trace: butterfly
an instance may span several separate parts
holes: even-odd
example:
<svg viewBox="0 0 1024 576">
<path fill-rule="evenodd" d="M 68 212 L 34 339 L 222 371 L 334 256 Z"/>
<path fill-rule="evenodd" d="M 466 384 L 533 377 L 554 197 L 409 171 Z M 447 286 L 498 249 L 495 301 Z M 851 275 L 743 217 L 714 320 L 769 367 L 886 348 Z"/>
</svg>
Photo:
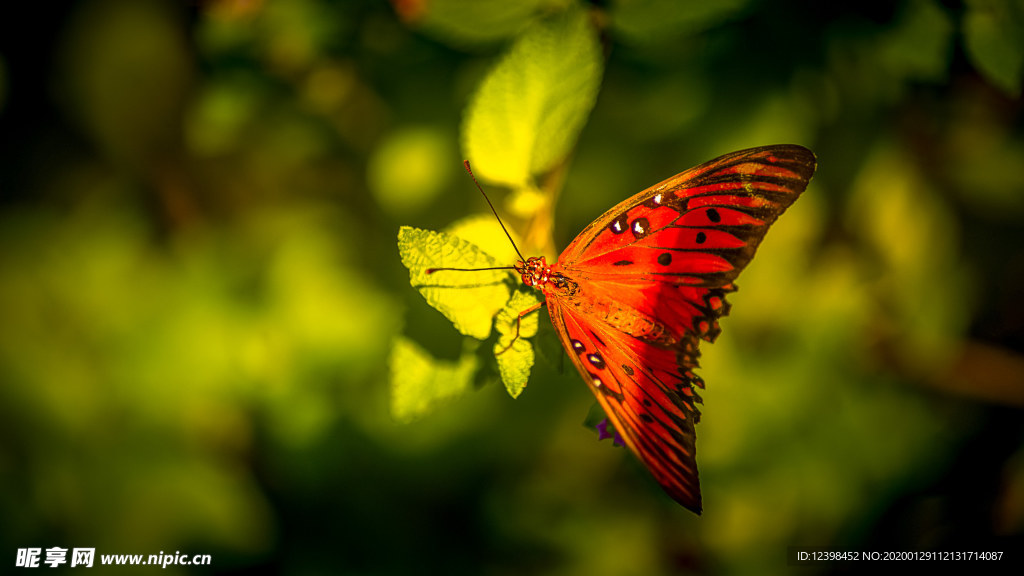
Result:
<svg viewBox="0 0 1024 576">
<path fill-rule="evenodd" d="M 520 259 L 513 267 L 525 284 L 543 292 L 545 302 L 520 313 L 519 320 L 546 304 L 553 325 L 566 352 L 624 442 L 670 496 L 686 508 L 700 515 L 702 504 L 696 457 L 695 433 L 704 382 L 694 371 L 698 366 L 700 340 L 713 342 L 720 332 L 719 319 L 730 311 L 725 295 L 736 290 L 735 279 L 751 260 L 770 226 L 805 189 L 817 166 L 813 152 L 797 145 L 773 145 L 730 153 L 678 174 L 619 203 L 584 229 L 550 266 L 542 256 Z"/>
<path fill-rule="evenodd" d="M 771 224 L 798 198 L 815 172 L 816 158 L 810 150 L 796 145 L 774 145 L 729 153 L 665 180 L 616 205 L 582 231 L 550 266 L 542 256 L 518 261 L 515 267 L 525 284 L 542 291 L 554 327 L 565 350 L 627 446 L 673 499 L 699 515 L 703 509 L 696 458 L 695 425 L 700 419 L 698 390 L 705 383 L 694 371 L 698 366 L 699 340 L 713 342 L 720 332 L 718 319 L 730 311 L 725 295 L 736 290 L 734 281 L 753 256 Z"/>
</svg>

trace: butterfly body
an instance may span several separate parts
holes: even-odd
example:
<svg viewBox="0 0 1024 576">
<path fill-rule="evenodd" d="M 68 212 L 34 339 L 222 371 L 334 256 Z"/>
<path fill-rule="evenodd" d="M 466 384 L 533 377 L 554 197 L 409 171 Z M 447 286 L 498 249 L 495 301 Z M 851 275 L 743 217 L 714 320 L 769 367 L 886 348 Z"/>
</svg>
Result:
<svg viewBox="0 0 1024 576">
<path fill-rule="evenodd" d="M 695 427 L 700 415 L 695 404 L 701 401 L 696 389 L 705 387 L 702 379 L 692 371 L 698 367 L 698 340 L 713 341 L 720 332 L 718 319 L 730 311 L 725 296 L 736 289 L 732 282 L 753 256 L 768 227 L 804 189 L 815 168 L 815 157 L 808 149 L 790 144 L 749 149 L 726 155 L 668 179 L 618 204 L 592 223 L 563 252 L 551 266 L 540 256 L 516 263 L 524 283 L 542 291 L 553 324 L 566 351 L 628 447 L 642 461 L 670 496 L 697 514 L 702 508 L 695 452 Z"/>
</svg>

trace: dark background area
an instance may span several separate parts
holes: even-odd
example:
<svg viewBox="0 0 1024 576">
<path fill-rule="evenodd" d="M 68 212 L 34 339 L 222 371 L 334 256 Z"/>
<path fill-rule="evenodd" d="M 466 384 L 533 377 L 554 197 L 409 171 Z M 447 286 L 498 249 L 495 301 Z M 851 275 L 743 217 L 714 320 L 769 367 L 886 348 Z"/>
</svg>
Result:
<svg viewBox="0 0 1024 576">
<path fill-rule="evenodd" d="M 997 31 L 1024 25 L 1020 3 L 933 1 L 834 3 L 736 1 L 721 9 L 625 9 L 628 3 L 592 2 L 607 57 L 601 92 L 569 165 L 552 232 L 560 248 L 609 206 L 670 175 L 730 150 L 788 141 L 816 151 L 819 170 L 804 196 L 775 226 L 743 277 L 718 343 L 705 347 L 701 373 L 708 384 L 698 438 L 705 510 L 699 518 L 673 504 L 626 451 L 613 448 L 582 425 L 594 400 L 556 353 L 540 359 L 524 395 L 512 401 L 499 385 L 486 385 L 409 425 L 389 414 L 389 350 L 403 333 L 441 360 L 457 358 L 463 339 L 411 289 L 394 242 L 400 224 L 439 229 L 486 209 L 460 165 L 459 127 L 467 101 L 488 69 L 529 21 L 566 3 L 539 1 L 504 19 L 464 1 L 289 0 L 185 2 L 96 0 L 5 5 L 0 23 L 0 543 L 11 567 L 18 547 L 96 547 L 98 554 L 211 553 L 214 566 L 176 571 L 374 574 L 721 574 L 856 571 L 859 565 L 787 566 L 784 553 L 790 545 L 859 550 L 1003 551 L 1002 569 L 1020 569 L 1024 542 L 1024 149 L 1019 50 Z M 990 72 L 1017 62 L 1016 85 Z"/>
</svg>

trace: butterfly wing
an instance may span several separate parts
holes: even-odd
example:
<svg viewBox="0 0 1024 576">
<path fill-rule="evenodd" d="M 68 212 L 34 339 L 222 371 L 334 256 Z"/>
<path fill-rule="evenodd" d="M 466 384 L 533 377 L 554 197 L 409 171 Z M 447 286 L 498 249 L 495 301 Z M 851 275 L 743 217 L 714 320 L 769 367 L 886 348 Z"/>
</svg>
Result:
<svg viewBox="0 0 1024 576">
<path fill-rule="evenodd" d="M 679 365 L 676 350 L 658 347 L 591 320 L 571 307 L 559 304 L 557 299 L 548 298 L 548 306 L 552 321 L 574 364 L 590 387 L 610 420 L 632 452 L 645 464 L 655 478 L 674 499 L 687 508 L 699 514 L 701 510 L 701 499 L 695 455 L 695 425 L 700 415 L 693 403 L 700 400 L 688 381 L 679 378 Z M 673 387 L 666 386 L 667 382 L 686 383 Z"/>
<path fill-rule="evenodd" d="M 778 145 L 747 149 L 722 156 L 663 181 L 618 204 L 592 223 L 563 251 L 558 260 L 562 268 L 582 275 L 663 277 L 669 275 L 687 277 L 687 284 L 725 284 L 734 279 L 750 260 L 768 228 L 793 202 L 805 188 L 816 167 L 815 157 L 810 150 L 798 145 Z M 674 262 L 664 263 L 663 249 L 678 253 Z"/>
<path fill-rule="evenodd" d="M 563 252 L 553 269 L 572 281 L 574 291 L 545 290 L 551 318 L 571 358 L 633 453 L 643 462 L 670 495 L 686 507 L 700 514 L 701 500 L 695 456 L 695 424 L 699 418 L 697 388 L 704 382 L 692 372 L 698 363 L 698 340 L 713 341 L 719 332 L 717 319 L 729 311 L 724 295 L 734 290 L 733 280 L 749 262 L 770 225 L 804 190 L 815 169 L 815 157 L 808 149 L 788 144 L 743 150 L 717 158 L 656 185 L 615 206 L 583 231 Z"/>
</svg>

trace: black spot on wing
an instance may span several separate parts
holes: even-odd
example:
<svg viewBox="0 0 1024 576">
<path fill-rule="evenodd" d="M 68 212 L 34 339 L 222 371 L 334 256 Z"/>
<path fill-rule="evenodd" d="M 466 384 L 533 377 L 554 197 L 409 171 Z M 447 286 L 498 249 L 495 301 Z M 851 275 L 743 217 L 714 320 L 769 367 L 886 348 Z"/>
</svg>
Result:
<svg viewBox="0 0 1024 576">
<path fill-rule="evenodd" d="M 610 223 L 608 227 L 612 233 L 617 235 L 625 232 L 627 225 L 627 216 L 624 212 L 623 214 L 621 214 Z"/>
<path fill-rule="evenodd" d="M 645 237 L 650 233 L 651 229 L 649 220 L 643 216 L 633 221 L 630 228 L 635 238 L 638 239 Z"/>
</svg>

